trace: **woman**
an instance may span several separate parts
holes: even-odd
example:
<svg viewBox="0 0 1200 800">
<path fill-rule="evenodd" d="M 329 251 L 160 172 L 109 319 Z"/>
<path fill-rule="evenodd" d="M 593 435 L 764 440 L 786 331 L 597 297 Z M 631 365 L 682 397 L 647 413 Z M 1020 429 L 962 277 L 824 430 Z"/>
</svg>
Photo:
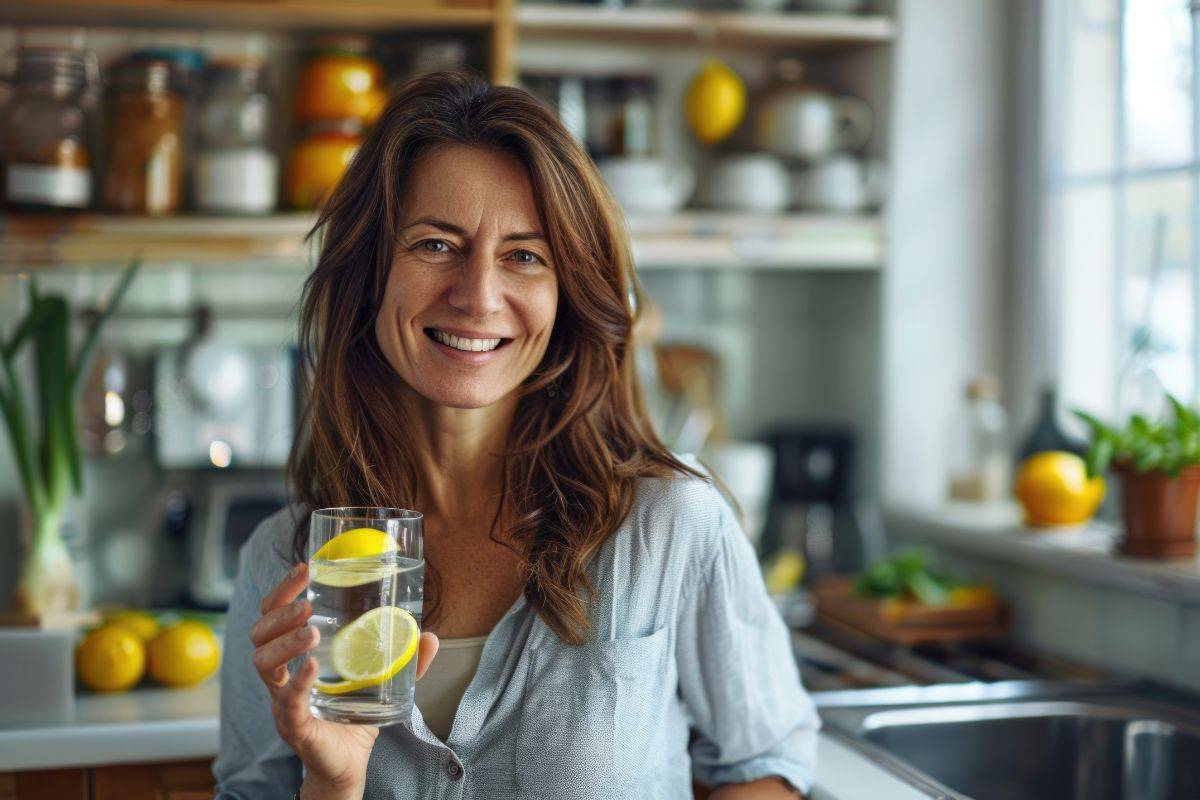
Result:
<svg viewBox="0 0 1200 800">
<path fill-rule="evenodd" d="M 437 73 L 407 82 L 371 130 L 318 222 L 324 239 L 318 264 L 306 283 L 301 318 L 301 350 L 314 356 L 304 383 L 308 401 L 307 431 L 288 469 L 299 503 L 265 521 L 244 547 L 228 621 L 222 679 L 221 749 L 215 768 L 221 797 L 386 798 L 691 798 L 693 780 L 716 788 L 711 798 L 794 798 L 812 786 L 817 718 L 797 675 L 785 628 L 767 597 L 753 552 L 732 511 L 695 460 L 675 457 L 656 439 L 642 407 L 630 348 L 632 263 L 620 213 L 590 160 L 552 113 L 521 90 L 493 86 L 461 73 Z M 306 699 L 315 676 L 304 558 L 308 509 L 344 505 L 410 506 L 425 513 L 426 592 L 412 721 L 379 729 L 330 723 L 311 716 Z M 440 642 L 447 656 L 430 670 Z"/>
</svg>

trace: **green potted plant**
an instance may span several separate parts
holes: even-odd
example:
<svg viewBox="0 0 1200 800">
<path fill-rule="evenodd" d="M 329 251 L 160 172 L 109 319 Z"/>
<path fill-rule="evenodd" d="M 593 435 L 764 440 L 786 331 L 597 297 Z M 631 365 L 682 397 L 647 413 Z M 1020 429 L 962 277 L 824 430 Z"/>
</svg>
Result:
<svg viewBox="0 0 1200 800">
<path fill-rule="evenodd" d="M 30 528 L 11 608 L 18 620 L 45 625 L 47 619 L 78 611 L 79 595 L 72 565 L 59 528 L 70 499 L 81 492 L 81 473 L 75 413 L 75 394 L 103 324 L 117 307 L 135 276 L 139 262 L 136 258 L 128 264 L 108 302 L 98 309 L 75 356 L 71 356 L 69 307 L 64 296 L 40 293 L 35 278 L 29 278 L 29 308 L 7 337 L 0 335 L 0 408 L 16 462 Z M 17 358 L 25 345 L 32 345 L 32 392 L 23 387 Z M 33 414 L 26 406 L 27 397 L 34 402 Z"/>
<path fill-rule="evenodd" d="M 1171 419 L 1155 422 L 1135 413 L 1124 428 L 1115 428 L 1080 410 L 1074 412 L 1091 430 L 1091 446 L 1086 458 L 1089 477 L 1103 474 L 1111 468 L 1120 480 L 1124 532 L 1117 549 L 1125 555 L 1162 558 L 1193 556 L 1196 552 L 1195 530 L 1200 483 L 1200 413 L 1168 395 L 1172 411 Z"/>
</svg>

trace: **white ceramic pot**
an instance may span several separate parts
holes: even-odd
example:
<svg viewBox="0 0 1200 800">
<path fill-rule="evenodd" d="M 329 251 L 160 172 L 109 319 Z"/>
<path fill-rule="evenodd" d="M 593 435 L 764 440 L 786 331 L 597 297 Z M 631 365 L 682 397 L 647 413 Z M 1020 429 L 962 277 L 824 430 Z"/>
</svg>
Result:
<svg viewBox="0 0 1200 800">
<path fill-rule="evenodd" d="M 782 157 L 813 161 L 824 159 L 838 152 L 859 149 L 870 137 L 873 125 L 873 113 L 865 102 L 853 96 L 833 96 L 806 84 L 779 90 L 765 98 L 755 119 L 756 142 L 761 149 Z"/>
<path fill-rule="evenodd" d="M 695 184 L 695 175 L 691 167 L 684 163 L 649 157 L 611 157 L 598 161 L 598 166 L 618 202 L 626 212 L 667 213 L 676 211 L 683 207 L 691 197 Z"/>
<path fill-rule="evenodd" d="M 741 211 L 776 212 L 785 209 L 791 200 L 791 177 L 783 163 L 775 157 L 760 153 L 748 153 L 728 156 L 714 161 L 703 173 L 697 191 L 696 203 L 705 207 Z"/>
<path fill-rule="evenodd" d="M 841 154 L 798 171 L 793 184 L 793 195 L 796 206 L 803 209 L 852 213 L 879 205 L 883 199 L 885 178 L 882 164 Z"/>
</svg>

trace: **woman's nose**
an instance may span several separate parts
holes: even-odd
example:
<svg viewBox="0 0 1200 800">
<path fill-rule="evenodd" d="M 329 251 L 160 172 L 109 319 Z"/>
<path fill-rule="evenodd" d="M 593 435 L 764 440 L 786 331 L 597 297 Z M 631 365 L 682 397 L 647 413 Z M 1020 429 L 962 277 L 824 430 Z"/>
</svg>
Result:
<svg viewBox="0 0 1200 800">
<path fill-rule="evenodd" d="M 490 257 L 474 253 L 463 265 L 457 275 L 448 297 L 449 304 L 471 317 L 484 318 L 502 309 L 502 277 L 499 266 L 494 263 Z"/>
</svg>

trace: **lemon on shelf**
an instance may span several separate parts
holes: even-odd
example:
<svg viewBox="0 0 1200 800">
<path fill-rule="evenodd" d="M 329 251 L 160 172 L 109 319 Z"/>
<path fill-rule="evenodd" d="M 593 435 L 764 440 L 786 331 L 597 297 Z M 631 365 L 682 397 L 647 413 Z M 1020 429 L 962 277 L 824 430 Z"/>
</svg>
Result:
<svg viewBox="0 0 1200 800">
<path fill-rule="evenodd" d="M 408 611 L 395 606 L 382 606 L 366 612 L 335 634 L 331 649 L 333 666 L 342 680 L 334 682 L 316 681 L 315 688 L 329 694 L 341 694 L 384 683 L 399 673 L 417 653 L 420 633 L 416 620 Z"/>
<path fill-rule="evenodd" d="M 214 673 L 220 663 L 220 647 L 214 634 L 208 626 L 193 620 L 183 620 L 162 630 L 148 645 L 148 672 L 154 680 L 166 686 L 181 687 L 197 684 Z"/>
<path fill-rule="evenodd" d="M 123 623 L 104 624 L 87 634 L 77 647 L 75 657 L 76 672 L 80 681 L 90 689 L 103 692 L 116 692 L 128 690 L 137 684 L 145 673 L 146 661 L 146 646 L 136 631 Z"/>
<path fill-rule="evenodd" d="M 693 77 L 687 89 L 684 100 L 686 120 L 697 140 L 707 146 L 714 145 L 732 135 L 744 118 L 746 110 L 746 88 L 738 74 L 723 62 L 710 57 Z"/>
<path fill-rule="evenodd" d="M 1015 481 L 1014 492 L 1024 511 L 1027 524 L 1033 527 L 1045 527 L 1082 524 L 1093 516 L 1105 496 L 1105 480 L 1099 476 L 1088 478 L 1085 461 L 1075 454 L 1063 451 L 1046 451 L 1033 454 L 1020 465 Z"/>
</svg>

